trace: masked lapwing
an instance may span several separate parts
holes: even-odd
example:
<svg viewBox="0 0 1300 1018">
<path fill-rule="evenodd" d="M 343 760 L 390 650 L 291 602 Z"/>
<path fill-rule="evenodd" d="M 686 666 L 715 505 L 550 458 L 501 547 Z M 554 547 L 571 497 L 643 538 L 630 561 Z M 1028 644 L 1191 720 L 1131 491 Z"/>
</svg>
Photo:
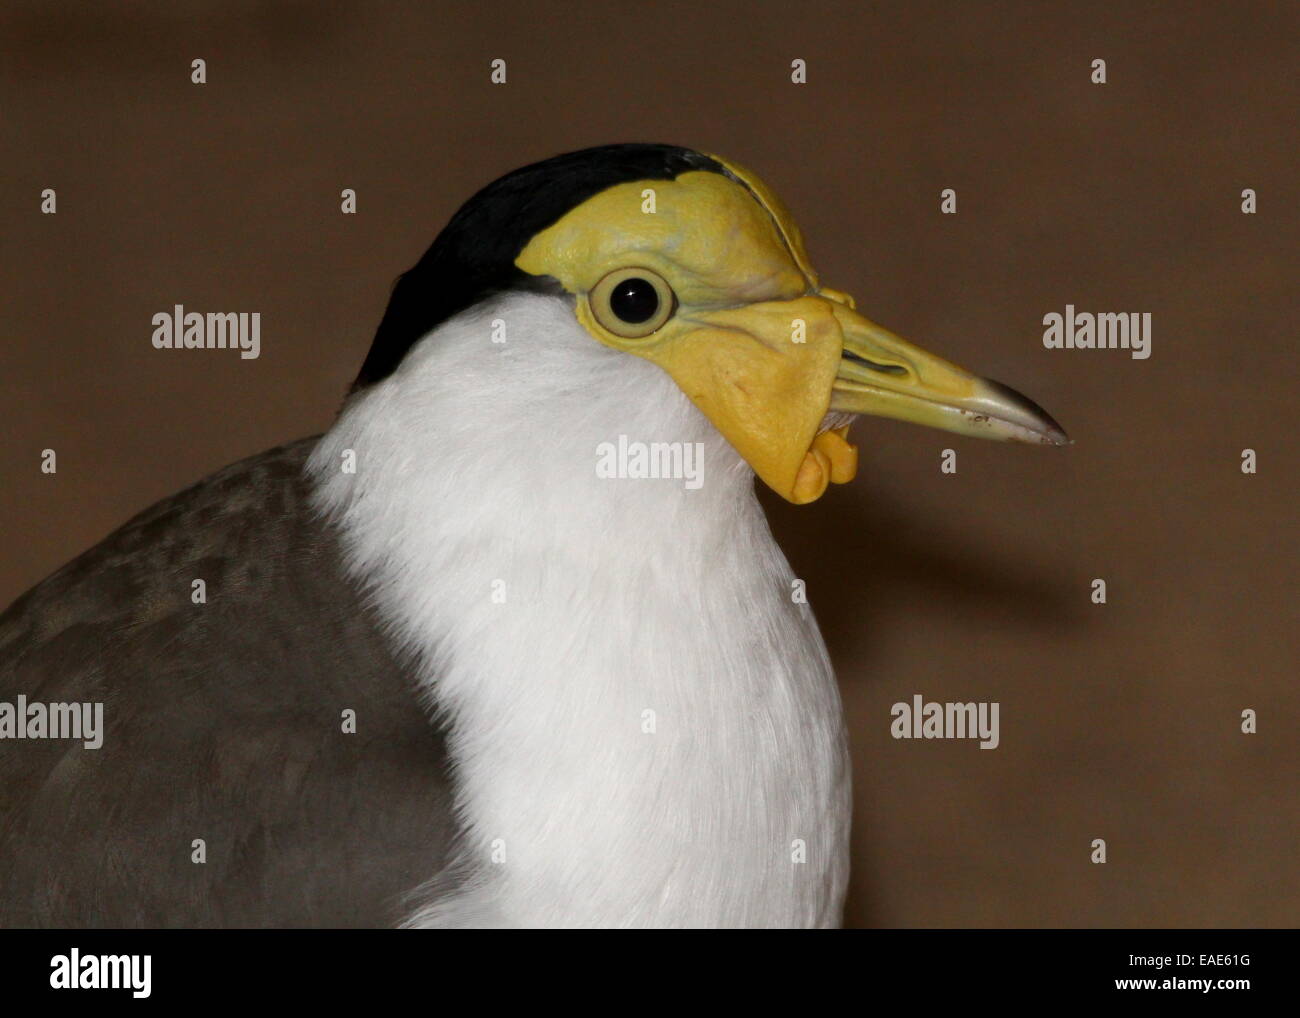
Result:
<svg viewBox="0 0 1300 1018">
<path fill-rule="evenodd" d="M 6 926 L 357 926 L 825 927 L 840 923 L 849 865 L 850 775 L 841 705 L 826 648 L 755 497 L 754 475 L 788 501 L 809 504 L 857 469 L 847 430 L 857 414 L 882 415 L 978 437 L 1061 445 L 1065 434 L 1036 404 L 903 341 L 858 313 L 850 296 L 822 285 L 789 212 L 752 172 L 719 157 L 668 145 L 622 144 L 565 154 L 507 174 L 467 201 L 396 287 L 354 386 L 330 431 L 238 462 L 142 513 L 19 599 L 0 620 L 0 912 Z"/>
</svg>

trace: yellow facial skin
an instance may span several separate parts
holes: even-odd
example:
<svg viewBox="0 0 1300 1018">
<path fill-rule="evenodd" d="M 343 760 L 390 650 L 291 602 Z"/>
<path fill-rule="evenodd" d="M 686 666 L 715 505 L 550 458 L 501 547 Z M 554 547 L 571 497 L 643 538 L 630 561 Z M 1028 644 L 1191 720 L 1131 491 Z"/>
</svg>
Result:
<svg viewBox="0 0 1300 1018">
<path fill-rule="evenodd" d="M 818 499 L 829 484 L 853 479 L 857 450 L 846 442 L 847 428 L 820 431 L 828 409 L 881 414 L 992 437 L 1022 437 L 1017 434 L 997 434 L 996 390 L 979 388 L 982 381 L 901 340 L 856 314 L 850 297 L 819 286 L 796 226 L 775 197 L 746 169 L 723 163 L 743 184 L 706 170 L 687 172 L 672 181 L 654 180 L 619 184 L 595 195 L 530 240 L 515 262 L 527 274 L 552 276 L 577 297 L 577 318 L 599 342 L 649 360 L 664 369 L 767 484 L 789 501 L 801 504 Z M 591 306 L 591 292 L 610 271 L 633 268 L 650 270 L 665 281 L 676 295 L 677 311 L 651 335 L 630 339 L 606 329 Z M 987 404 L 970 411 L 964 404 L 981 397 Z M 654 212 L 647 211 L 645 190 L 653 190 Z M 1032 431 L 1036 423 L 1027 419 L 1016 425 Z"/>
</svg>

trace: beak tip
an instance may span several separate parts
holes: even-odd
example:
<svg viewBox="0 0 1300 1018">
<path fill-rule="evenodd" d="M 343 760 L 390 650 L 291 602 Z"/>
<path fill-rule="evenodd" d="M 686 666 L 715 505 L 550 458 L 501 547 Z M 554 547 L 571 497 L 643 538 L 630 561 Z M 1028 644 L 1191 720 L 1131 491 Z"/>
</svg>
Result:
<svg viewBox="0 0 1300 1018">
<path fill-rule="evenodd" d="M 1043 444 L 1059 447 L 1071 446 L 1075 444 L 1073 439 L 1057 424 L 1053 421 L 1051 427 L 1044 434 L 1042 440 Z"/>
<path fill-rule="evenodd" d="M 1013 422 L 1033 432 L 1037 432 L 1041 444 L 1062 447 L 1074 444 L 1064 429 L 1050 414 L 1034 401 L 1016 390 L 1001 383 L 985 379 L 984 384 L 991 393 L 1002 402 L 1004 407 L 1014 414 Z"/>
</svg>

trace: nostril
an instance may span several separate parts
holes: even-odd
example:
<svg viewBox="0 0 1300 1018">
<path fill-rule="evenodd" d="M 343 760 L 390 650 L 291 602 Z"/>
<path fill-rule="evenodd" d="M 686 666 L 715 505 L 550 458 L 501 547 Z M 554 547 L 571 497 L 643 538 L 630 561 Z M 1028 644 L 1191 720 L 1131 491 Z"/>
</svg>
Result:
<svg viewBox="0 0 1300 1018">
<path fill-rule="evenodd" d="M 872 370 L 887 374 L 904 375 L 908 373 L 906 368 L 902 366 L 877 363 L 850 351 L 844 350 L 842 356 L 846 359 L 862 364 Z"/>
</svg>

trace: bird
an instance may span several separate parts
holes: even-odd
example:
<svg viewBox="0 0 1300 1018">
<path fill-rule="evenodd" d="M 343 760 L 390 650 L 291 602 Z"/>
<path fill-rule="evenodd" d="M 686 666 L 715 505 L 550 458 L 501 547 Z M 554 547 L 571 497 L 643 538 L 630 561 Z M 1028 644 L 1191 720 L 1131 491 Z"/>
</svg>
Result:
<svg viewBox="0 0 1300 1018">
<path fill-rule="evenodd" d="M 720 156 L 669 144 L 618 143 L 558 155 L 507 173 L 464 202 L 415 265 L 398 278 L 359 371 L 330 429 L 247 458 L 150 507 L 15 601 L 0 622 L 0 925 L 22 927 L 797 928 L 841 925 L 849 870 L 850 767 L 840 693 L 813 612 L 790 595 L 792 575 L 757 498 L 755 480 L 802 506 L 855 476 L 858 455 L 849 430 L 863 415 L 894 418 L 969 436 L 1059 446 L 1070 439 L 1033 401 L 915 346 L 860 314 L 849 294 L 821 284 L 791 213 L 754 173 Z M 67 704 L 102 708 L 99 746 L 37 730 Z"/>
</svg>

